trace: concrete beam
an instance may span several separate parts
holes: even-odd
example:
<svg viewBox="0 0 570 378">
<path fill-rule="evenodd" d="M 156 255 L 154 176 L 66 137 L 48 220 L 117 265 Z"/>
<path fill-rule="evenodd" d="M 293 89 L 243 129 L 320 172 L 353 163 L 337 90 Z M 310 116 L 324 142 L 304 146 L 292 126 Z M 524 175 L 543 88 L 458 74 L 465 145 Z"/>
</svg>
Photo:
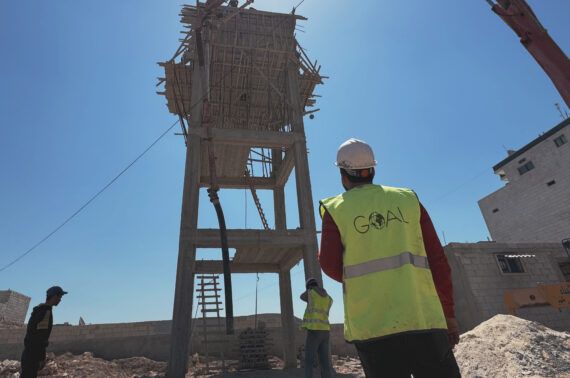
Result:
<svg viewBox="0 0 570 378">
<path fill-rule="evenodd" d="M 250 183 L 254 185 L 256 189 L 271 189 L 275 188 L 276 184 L 276 178 L 252 177 L 248 178 L 232 177 L 217 177 L 216 179 L 218 184 L 220 188 L 237 189 L 246 189 L 250 187 Z M 201 176 L 200 181 L 200 187 L 208 187 L 210 184 L 210 180 L 209 176 Z"/>
<path fill-rule="evenodd" d="M 238 263 L 230 262 L 230 268 L 232 273 L 255 273 L 259 272 L 268 273 L 279 273 L 280 269 L 279 265 L 275 264 L 249 263 Z M 199 260 L 195 262 L 194 274 L 219 274 L 223 273 L 222 260 Z"/>
<path fill-rule="evenodd" d="M 227 230 L 228 244 L 230 248 L 234 248 L 252 246 L 293 247 L 306 245 L 311 239 L 306 237 L 306 233 L 302 230 L 262 230 L 240 229 Z M 198 229 L 194 231 L 190 230 L 180 237 L 182 241 L 189 240 L 196 248 L 220 248 L 220 236 L 219 229 Z"/>
<path fill-rule="evenodd" d="M 300 137 L 294 133 L 243 129 L 229 129 L 211 128 L 210 133 L 212 140 L 215 144 L 242 145 L 253 147 L 289 147 Z M 188 131 L 188 135 L 195 135 L 199 136 L 203 139 L 207 137 L 206 130 L 201 127 L 191 127 Z"/>
</svg>

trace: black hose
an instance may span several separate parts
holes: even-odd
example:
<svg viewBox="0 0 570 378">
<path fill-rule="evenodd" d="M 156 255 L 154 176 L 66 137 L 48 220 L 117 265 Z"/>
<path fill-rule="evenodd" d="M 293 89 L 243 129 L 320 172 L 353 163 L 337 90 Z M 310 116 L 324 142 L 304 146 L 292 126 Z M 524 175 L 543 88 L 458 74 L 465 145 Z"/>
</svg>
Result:
<svg viewBox="0 0 570 378">
<path fill-rule="evenodd" d="M 224 214 L 217 193 L 217 189 L 209 188 L 208 193 L 210 200 L 214 206 L 217 216 L 220 230 L 222 254 L 224 283 L 225 305 L 226 334 L 230 335 L 234 334 L 232 287 L 228 245 L 226 227 Z"/>
</svg>

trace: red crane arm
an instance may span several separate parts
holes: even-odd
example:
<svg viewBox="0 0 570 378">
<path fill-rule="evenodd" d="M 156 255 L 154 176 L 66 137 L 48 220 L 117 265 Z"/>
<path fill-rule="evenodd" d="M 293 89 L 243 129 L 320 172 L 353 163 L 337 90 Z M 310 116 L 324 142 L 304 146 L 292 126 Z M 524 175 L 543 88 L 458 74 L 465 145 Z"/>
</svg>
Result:
<svg viewBox="0 0 570 378">
<path fill-rule="evenodd" d="M 502 18 L 505 23 L 520 37 L 520 41 L 543 69 L 549 77 L 561 95 L 569 108 L 570 106 L 570 61 L 563 51 L 549 35 L 525 0 L 497 0 L 498 3 L 491 2 L 493 11 Z"/>
</svg>

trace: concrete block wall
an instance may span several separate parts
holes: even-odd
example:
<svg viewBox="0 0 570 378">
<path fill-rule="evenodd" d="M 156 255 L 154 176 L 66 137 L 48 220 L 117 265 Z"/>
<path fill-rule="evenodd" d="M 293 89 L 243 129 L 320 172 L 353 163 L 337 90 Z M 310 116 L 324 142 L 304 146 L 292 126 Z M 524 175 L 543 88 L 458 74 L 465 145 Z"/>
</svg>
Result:
<svg viewBox="0 0 570 378">
<path fill-rule="evenodd" d="M 160 361 L 167 361 L 169 352 L 171 321 L 149 321 L 147 322 L 107 324 L 101 324 L 78 326 L 68 326 L 58 325 L 53 328 L 48 351 L 58 354 L 68 352 L 79 354 L 89 350 L 97 357 L 105 358 L 109 360 L 137 356 L 142 356 Z M 209 354 L 215 357 L 219 354 L 220 348 L 224 346 L 224 356 L 237 359 L 238 353 L 238 334 L 243 330 L 254 325 L 254 316 L 235 317 L 236 334 L 232 335 L 209 336 L 209 340 L 222 340 L 223 342 L 209 343 L 208 348 Z M 7 359 L 19 359 L 23 348 L 23 340 L 26 332 L 25 327 L 15 329 L 0 329 L 0 360 Z M 279 314 L 259 315 L 258 320 L 265 322 L 271 343 L 269 350 L 270 354 L 283 357 L 283 336 Z M 332 326 L 331 334 L 332 354 L 356 356 L 356 352 L 353 346 L 345 342 L 343 336 L 343 324 Z M 201 324 L 200 318 L 196 323 L 190 352 L 204 354 L 204 347 L 199 331 Z M 297 349 L 305 343 L 305 332 L 297 329 L 296 334 L 296 345 Z M 222 325 L 226 324 L 222 318 Z"/>
<path fill-rule="evenodd" d="M 25 318 L 30 302 L 31 298 L 12 290 L 2 290 L 0 293 L 0 322 L 5 322 L 15 324 L 22 324 L 25 322 Z"/>
<path fill-rule="evenodd" d="M 540 283 L 546 284 L 564 282 L 564 278 L 560 269 L 557 264 L 568 259 L 561 245 L 557 244 L 538 244 L 534 243 L 522 244 L 514 244 L 487 242 L 478 243 L 451 243 L 444 248 L 451 266 L 457 317 L 462 333 L 497 314 L 505 314 L 504 290 L 533 287 Z M 560 312 L 549 307 L 519 309 L 517 313 L 519 317 L 536 321 L 556 330 L 570 331 L 570 310 L 564 310 Z M 525 273 L 507 274 L 502 273 L 496 259 L 495 254 L 511 254 L 534 255 L 534 258 L 521 258 Z"/>
</svg>

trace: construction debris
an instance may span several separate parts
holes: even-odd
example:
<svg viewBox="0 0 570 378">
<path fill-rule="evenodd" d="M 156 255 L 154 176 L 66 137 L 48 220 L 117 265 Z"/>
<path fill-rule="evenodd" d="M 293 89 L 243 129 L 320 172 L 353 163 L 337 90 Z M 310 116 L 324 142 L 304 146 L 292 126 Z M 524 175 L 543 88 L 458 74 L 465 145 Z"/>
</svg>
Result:
<svg viewBox="0 0 570 378">
<path fill-rule="evenodd" d="M 570 334 L 552 330 L 538 323 L 507 315 L 497 315 L 461 336 L 460 342 L 454 351 L 463 376 L 467 378 L 502 377 L 549 377 L 570 378 Z M 40 376 L 49 377 L 119 377 L 123 378 L 162 377 L 166 374 L 166 363 L 139 357 L 109 361 L 94 357 L 91 353 L 86 352 L 81 355 L 64 354 L 57 357 L 48 353 L 48 362 L 45 369 L 40 372 Z M 279 370 L 236 372 L 240 367 L 240 360 L 226 360 L 226 367 L 230 377 L 235 373 L 244 378 L 263 377 L 303 377 L 302 369 L 287 370 L 285 374 Z M 358 358 L 332 355 L 333 367 L 339 376 L 362 378 L 364 375 Z M 203 356 L 194 355 L 190 362 L 187 377 L 205 377 L 222 376 L 222 361 L 210 361 L 210 372 L 206 375 L 200 375 L 205 369 Z M 19 378 L 20 361 L 0 360 L 0 377 Z M 272 356 L 268 356 L 268 369 L 283 369 L 283 361 Z"/>
<path fill-rule="evenodd" d="M 272 367 L 269 365 L 268 354 L 269 340 L 268 333 L 265 328 L 265 324 L 260 322 L 259 327 L 254 329 L 250 328 L 249 327 L 239 334 L 240 369 L 268 369 Z"/>
<path fill-rule="evenodd" d="M 75 355 L 68 353 L 56 357 L 53 353 L 48 353 L 48 361 L 45 366 L 38 375 L 46 377 L 85 377 L 102 378 L 107 377 L 130 378 L 156 377 L 163 376 L 166 368 L 166 363 L 162 362 L 158 362 L 142 357 L 138 357 L 109 361 L 93 357 L 92 353 L 86 352 L 80 355 Z M 19 373 L 20 365 L 19 361 L 0 361 L 0 377 L 4 377 L 15 378 L 20 376 Z"/>
<path fill-rule="evenodd" d="M 507 315 L 497 315 L 470 331 L 463 334 L 455 351 L 456 358 L 464 377 L 570 377 L 570 334 L 563 332 L 557 332 L 538 323 Z"/>
</svg>

